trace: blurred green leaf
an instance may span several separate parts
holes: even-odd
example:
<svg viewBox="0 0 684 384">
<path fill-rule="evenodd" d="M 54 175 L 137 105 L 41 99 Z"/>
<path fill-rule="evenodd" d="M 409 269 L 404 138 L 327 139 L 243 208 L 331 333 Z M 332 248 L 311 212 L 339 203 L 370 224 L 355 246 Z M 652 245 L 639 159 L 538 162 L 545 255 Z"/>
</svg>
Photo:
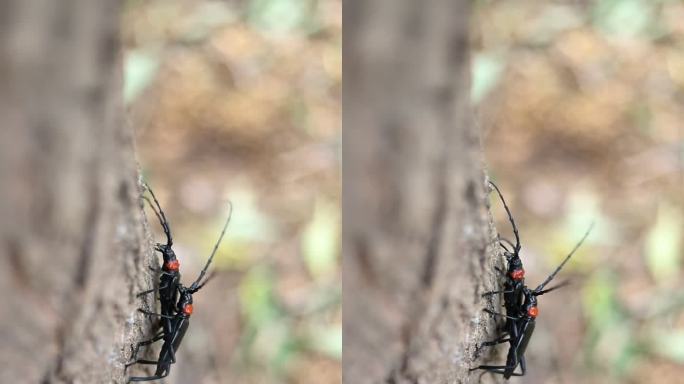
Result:
<svg viewBox="0 0 684 384">
<path fill-rule="evenodd" d="M 663 356 L 680 364 L 684 364 L 684 330 L 668 330 L 665 332 L 659 332 L 651 337 L 650 343 L 651 347 L 655 350 L 655 352 Z"/>
<path fill-rule="evenodd" d="M 250 23 L 267 32 L 280 33 L 287 33 L 304 26 L 307 22 L 307 19 L 311 17 L 310 12 L 311 5 L 309 1 L 301 0 L 250 0 L 247 16 Z"/>
<path fill-rule="evenodd" d="M 256 331 L 256 336 L 250 350 L 252 359 L 267 365 L 272 373 L 279 374 L 297 350 L 292 334 L 289 323 L 286 318 L 281 318 L 280 321 L 270 321 L 260 326 Z"/>
<path fill-rule="evenodd" d="M 547 253 L 555 265 L 561 262 L 578 243 L 593 223 L 593 228 L 581 246 L 570 261 L 566 269 L 577 268 L 584 270 L 592 270 L 599 260 L 592 251 L 591 245 L 599 241 L 608 242 L 615 237 L 610 230 L 612 226 L 609 221 L 601 212 L 597 196 L 590 188 L 579 188 L 570 193 L 567 209 L 568 213 L 561 226 L 555 228 L 551 234 L 544 236 Z"/>
<path fill-rule="evenodd" d="M 586 347 L 585 358 L 589 366 L 607 366 L 613 371 L 621 375 L 629 370 L 638 351 L 634 342 L 634 334 L 631 323 L 622 310 L 616 299 L 617 277 L 613 272 L 602 270 L 596 273 L 585 285 L 583 292 L 583 303 L 585 312 L 588 317 L 588 329 L 586 339 Z"/>
<path fill-rule="evenodd" d="M 156 54 L 140 50 L 130 50 L 126 52 L 124 67 L 124 99 L 126 103 L 131 103 L 149 85 L 156 75 L 159 65 L 159 60 Z"/>
<path fill-rule="evenodd" d="M 299 349 L 292 331 L 291 321 L 280 309 L 274 297 L 273 286 L 274 274 L 270 269 L 264 266 L 256 266 L 247 273 L 239 287 L 239 294 L 241 306 L 246 325 L 241 344 L 241 353 L 247 364 L 266 367 L 270 373 L 279 376 L 283 374 L 283 370 L 288 362 Z"/>
<path fill-rule="evenodd" d="M 586 241 L 587 244 L 603 244 L 612 245 L 622 240 L 615 230 L 615 225 L 601 210 L 599 196 L 592 188 L 586 187 L 581 187 L 571 193 L 567 207 L 568 214 L 564 224 L 564 232 L 569 234 L 572 239 L 572 246 L 574 246 L 579 239 L 593 222 L 594 224 L 592 231 Z"/>
<path fill-rule="evenodd" d="M 594 24 L 606 33 L 620 37 L 635 37 L 645 34 L 651 25 L 656 15 L 653 1 L 641 0 L 598 0 L 595 5 L 592 12 L 593 16 Z"/>
<path fill-rule="evenodd" d="M 308 333 L 308 343 L 310 348 L 316 351 L 336 359 L 341 359 L 342 353 L 342 328 L 340 324 L 334 324 L 325 326 L 311 327 Z"/>
<path fill-rule="evenodd" d="M 482 52 L 474 55 L 472 67 L 472 76 L 471 99 L 474 103 L 478 103 L 486 97 L 498 83 L 502 72 L 504 68 L 504 64 L 501 55 L 489 52 Z"/>
<path fill-rule="evenodd" d="M 681 260 L 681 250 L 682 216 L 681 212 L 678 208 L 666 203 L 661 203 L 658 210 L 657 220 L 653 228 L 649 231 L 646 241 L 646 260 L 649 270 L 656 281 L 664 282 L 678 277 Z"/>
<path fill-rule="evenodd" d="M 302 252 L 305 264 L 313 277 L 317 279 L 327 276 L 336 270 L 337 266 L 337 261 L 339 238 L 339 207 L 331 202 L 318 199 L 316 204 L 313 216 L 311 220 L 306 227 L 302 236 Z"/>
<path fill-rule="evenodd" d="M 230 234 L 226 234 L 226 236 L 220 245 L 215 256 L 214 265 L 217 269 L 234 269 L 241 270 L 249 267 L 252 261 L 251 247 L 247 242 L 230 238 Z M 208 247 L 213 245 L 216 240 L 216 226 L 212 225 L 203 233 L 208 234 L 202 237 L 206 240 L 202 243 L 206 247 L 205 252 L 207 256 L 212 250 Z"/>
<path fill-rule="evenodd" d="M 274 278 L 272 272 L 265 267 L 261 266 L 255 266 L 244 277 L 239 288 L 239 294 L 242 311 L 248 323 L 257 328 L 262 324 L 279 316 L 279 312 L 272 297 L 272 292 L 273 288 L 272 283 Z"/>
<path fill-rule="evenodd" d="M 609 330 L 609 333 L 619 331 L 619 338 L 613 339 L 608 339 L 608 343 L 614 348 L 612 349 L 619 351 L 612 365 L 613 370 L 619 375 L 623 376 L 629 373 L 634 367 L 634 363 L 641 351 L 641 350 L 636 339 L 636 334 L 635 330 L 630 322 L 624 322 L 614 330 Z"/>
<path fill-rule="evenodd" d="M 583 294 L 583 300 L 584 310 L 588 317 L 589 322 L 591 326 L 600 329 L 606 328 L 619 321 L 621 317 L 615 298 L 617 282 L 616 276 L 611 272 L 603 270 L 593 275 L 584 285 Z"/>
<path fill-rule="evenodd" d="M 229 196 L 234 208 L 233 216 L 231 221 L 230 228 L 231 237 L 248 241 L 267 242 L 274 240 L 277 236 L 277 229 L 272 219 L 261 211 L 257 205 L 256 199 L 256 195 L 251 188 L 242 186 L 234 189 L 230 191 Z"/>
<path fill-rule="evenodd" d="M 235 188 L 229 195 L 233 206 L 232 216 L 225 235 L 217 251 L 214 263 L 219 268 L 244 269 L 249 266 L 253 259 L 253 250 L 255 243 L 271 242 L 276 236 L 275 226 L 270 217 L 262 213 L 256 205 L 254 192 L 250 188 L 244 187 Z M 193 241 L 202 251 L 202 259 L 210 254 L 217 239 L 218 234 L 217 229 L 222 227 L 229 213 L 229 206 L 225 203 L 223 212 L 217 212 L 216 218 L 205 225 L 198 226 L 194 224 L 185 230 L 194 232 L 192 236 Z"/>
</svg>

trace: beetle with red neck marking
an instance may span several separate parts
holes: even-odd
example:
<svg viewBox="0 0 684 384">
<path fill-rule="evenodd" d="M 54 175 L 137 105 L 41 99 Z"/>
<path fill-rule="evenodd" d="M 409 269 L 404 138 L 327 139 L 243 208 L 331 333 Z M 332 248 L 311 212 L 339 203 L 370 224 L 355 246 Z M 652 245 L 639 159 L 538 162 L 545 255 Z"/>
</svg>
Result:
<svg viewBox="0 0 684 384">
<path fill-rule="evenodd" d="M 490 181 L 489 184 L 494 188 L 503 204 L 513 231 L 516 241 L 515 245 L 505 239 L 500 239 L 499 244 L 503 249 L 507 264 L 507 272 L 497 268 L 495 269 L 504 276 L 505 280 L 501 291 L 493 291 L 484 293 L 483 296 L 488 296 L 496 294 L 503 294 L 505 308 L 508 316 L 519 316 L 518 312 L 523 302 L 523 292 L 525 271 L 520 256 L 521 244 L 518 230 L 510 210 L 502 194 L 496 184 Z M 503 329 L 506 334 L 509 329 L 510 322 L 508 319 Z M 507 244 L 511 247 L 510 249 L 505 245 Z"/>
<path fill-rule="evenodd" d="M 153 193 L 152 195 L 160 213 L 155 212 L 162 223 L 168 240 L 166 245 L 157 244 L 156 249 L 161 252 L 164 258 L 164 262 L 160 276 L 160 285 L 159 290 L 162 313 L 156 313 L 139 309 L 142 313 L 162 319 L 162 330 L 151 339 L 138 343 L 132 353 L 131 361 L 126 364 L 126 368 L 135 364 L 148 364 L 157 366 L 153 376 L 129 377 L 128 382 L 151 381 L 161 379 L 169 375 L 172 364 L 176 363 L 176 353 L 189 327 L 189 319 L 193 312 L 193 294 L 199 291 L 211 278 L 213 274 L 205 277 L 209 267 L 223 238 L 231 218 L 233 209 L 232 203 L 229 203 L 229 214 L 221 233 L 204 267 L 195 281 L 188 288 L 180 282 L 179 263 L 171 249 L 172 242 L 169 228 L 164 215 Z M 163 339 L 163 343 L 157 361 L 141 359 L 136 358 L 140 347 L 152 344 Z M 149 290 L 141 294 L 149 293 Z"/>
<path fill-rule="evenodd" d="M 159 203 L 152 189 L 147 183 L 143 183 L 144 190 L 148 190 L 155 204 L 153 204 L 148 197 L 143 195 L 143 198 L 149 205 L 154 212 L 161 225 L 167 240 L 166 244 L 160 243 L 156 243 L 155 250 L 161 253 L 163 261 L 159 277 L 159 283 L 158 287 L 139 293 L 138 297 L 148 294 L 157 292 L 160 304 L 161 314 L 167 316 L 173 316 L 175 307 L 178 299 L 178 289 L 181 277 L 180 270 L 180 264 L 172 248 L 173 244 L 173 240 L 169 223 L 164 212 Z M 163 317 L 158 326 L 163 328 L 163 333 L 170 333 L 172 330 L 170 320 Z M 142 344 L 138 344 L 132 354 L 133 356 L 137 356 L 137 351 Z"/>
<path fill-rule="evenodd" d="M 509 341 L 509 348 L 505 365 L 483 365 L 470 369 L 471 371 L 480 369 L 493 373 L 503 375 L 506 380 L 513 376 L 523 376 L 526 372 L 526 364 L 524 354 L 534 331 L 537 317 L 539 313 L 537 297 L 567 285 L 562 283 L 551 288 L 544 289 L 555 277 L 585 240 L 593 228 L 593 222 L 582 238 L 556 269 L 539 285 L 533 291 L 524 284 L 524 271 L 518 255 L 520 248 L 518 234 L 507 206 L 497 187 L 492 184 L 499 193 L 513 225 L 517 242 L 512 253 L 504 246 L 509 263 L 507 279 L 504 285 L 504 290 L 484 293 L 482 297 L 497 294 L 504 294 L 506 314 L 502 314 L 488 309 L 483 310 L 493 315 L 506 318 L 505 330 L 501 336 L 495 340 L 483 343 L 482 346 L 492 346 Z M 519 365 L 521 369 L 519 373 L 514 371 Z"/>
</svg>

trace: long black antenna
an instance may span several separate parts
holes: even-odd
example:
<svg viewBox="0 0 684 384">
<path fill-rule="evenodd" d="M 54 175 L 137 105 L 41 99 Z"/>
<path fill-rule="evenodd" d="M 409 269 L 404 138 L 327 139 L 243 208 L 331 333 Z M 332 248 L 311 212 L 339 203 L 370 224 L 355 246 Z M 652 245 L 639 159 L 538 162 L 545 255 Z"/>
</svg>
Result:
<svg viewBox="0 0 684 384">
<path fill-rule="evenodd" d="M 142 196 L 148 203 L 155 213 L 159 220 L 165 234 L 167 238 L 167 247 L 171 247 L 173 244 L 170 228 L 168 221 L 153 191 L 149 185 L 145 182 L 143 182 L 143 187 L 149 191 L 151 195 L 158 210 L 154 206 L 146 196 Z"/>
<path fill-rule="evenodd" d="M 514 248 L 515 247 L 510 240 L 509 240 L 505 238 L 501 238 L 499 235 L 499 238 L 498 238 L 500 246 L 505 249 L 508 253 L 511 253 L 509 249 L 506 247 L 504 243 L 508 244 L 512 248 Z"/>
<path fill-rule="evenodd" d="M 499 245 L 503 248 L 506 253 L 510 254 L 511 252 L 508 248 L 503 242 L 499 241 Z"/>
<path fill-rule="evenodd" d="M 500 198 L 503 204 L 508 216 L 510 222 L 512 226 L 516 241 L 515 250 L 514 254 L 518 254 L 521 248 L 519 234 L 517 228 L 510 210 L 502 194 L 497 186 L 490 179 L 489 183 L 493 186 Z"/>
<path fill-rule="evenodd" d="M 548 289 L 543 290 L 536 293 L 535 292 L 535 296 L 539 296 L 544 294 L 564 287 L 570 284 L 570 280 L 566 280 Z"/>
<path fill-rule="evenodd" d="M 590 226 L 584 235 L 562 262 L 551 275 L 549 275 L 545 281 L 534 289 L 535 296 L 540 294 L 545 286 L 551 281 L 564 266 L 568 262 L 571 257 L 582 244 L 590 233 L 594 226 L 594 222 L 592 222 Z"/>
<path fill-rule="evenodd" d="M 222 240 L 227 229 L 229 223 L 231 219 L 233 211 L 233 204 L 229 200 L 229 214 L 227 218 L 221 233 L 214 247 L 212 252 L 200 274 L 196 280 L 192 284 L 189 289 L 194 292 L 200 289 L 204 284 L 204 283 L 200 285 L 199 283 L 205 275 L 208 269 Z"/>
<path fill-rule="evenodd" d="M 164 222 L 160 214 L 155 207 L 152 202 L 147 196 L 143 196 L 143 199 L 147 202 L 150 207 L 154 212 L 160 223 L 164 229 L 165 231 L 165 227 Z"/>
</svg>

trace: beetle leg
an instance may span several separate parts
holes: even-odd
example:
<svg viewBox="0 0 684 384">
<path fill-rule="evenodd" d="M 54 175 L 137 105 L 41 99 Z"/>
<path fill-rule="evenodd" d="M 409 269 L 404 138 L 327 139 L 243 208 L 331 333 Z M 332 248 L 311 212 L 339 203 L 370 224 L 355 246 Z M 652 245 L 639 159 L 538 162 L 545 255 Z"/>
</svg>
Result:
<svg viewBox="0 0 684 384">
<path fill-rule="evenodd" d="M 482 310 L 493 315 L 502 317 L 513 320 L 518 320 L 521 318 L 517 317 L 514 317 L 510 316 L 487 309 Z"/>
<path fill-rule="evenodd" d="M 161 314 L 156 313 L 144 310 L 139 308 L 138 311 L 144 314 L 152 316 L 156 316 L 167 319 L 173 319 L 174 317 L 172 316 Z"/>
<path fill-rule="evenodd" d="M 512 290 L 502 290 L 498 291 L 489 291 L 482 294 L 482 297 L 490 296 L 496 294 L 500 294 L 513 293 L 516 291 Z"/>
<path fill-rule="evenodd" d="M 132 350 L 131 357 L 131 361 L 127 363 L 126 364 L 126 368 L 137 363 L 138 363 L 137 357 L 139 350 L 140 347 L 145 345 L 149 345 L 159 340 L 163 339 L 164 336 L 163 333 L 159 333 L 159 334 L 148 340 L 142 341 L 138 343 L 134 349 L 131 345 Z"/>
<path fill-rule="evenodd" d="M 139 297 L 155 292 L 158 290 L 162 290 L 167 288 L 168 287 L 168 283 L 165 285 L 161 285 L 157 288 L 155 288 L 140 292 L 135 296 Z"/>
<path fill-rule="evenodd" d="M 135 362 L 138 364 L 156 365 L 160 362 L 156 361 L 141 359 L 140 359 Z"/>
<path fill-rule="evenodd" d="M 510 337 L 508 338 L 507 338 L 503 336 L 498 339 L 491 341 L 482 342 L 481 347 L 486 346 L 492 346 L 506 342 L 510 341 Z"/>
<path fill-rule="evenodd" d="M 526 373 L 526 364 L 524 356 L 520 356 L 520 363 L 521 373 L 513 373 L 512 376 L 524 376 Z"/>
<path fill-rule="evenodd" d="M 475 368 L 471 368 L 470 371 L 476 370 L 478 369 L 482 369 L 492 373 L 500 374 L 504 374 L 504 373 L 506 369 L 510 369 L 510 367 L 504 365 L 502 366 L 485 365 L 481 365 Z"/>
<path fill-rule="evenodd" d="M 143 291 L 137 294 L 136 296 L 139 297 L 155 292 L 158 289 L 154 289 L 154 288 L 149 290 Z"/>
<path fill-rule="evenodd" d="M 164 373 L 165 374 L 146 377 L 132 377 L 128 379 L 128 382 L 151 381 L 161 379 L 167 376 L 168 376 L 169 372 L 168 371 Z"/>
</svg>

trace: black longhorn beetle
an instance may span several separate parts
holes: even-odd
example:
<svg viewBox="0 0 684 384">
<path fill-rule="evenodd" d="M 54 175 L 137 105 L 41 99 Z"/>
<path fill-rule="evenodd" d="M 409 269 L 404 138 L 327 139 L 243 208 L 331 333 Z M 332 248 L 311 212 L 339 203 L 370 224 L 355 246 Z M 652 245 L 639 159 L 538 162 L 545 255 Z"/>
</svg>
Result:
<svg viewBox="0 0 684 384">
<path fill-rule="evenodd" d="M 484 293 L 483 296 L 487 296 L 495 294 L 504 294 L 504 305 L 509 316 L 517 316 L 522 303 L 525 271 L 519 255 L 521 248 L 519 233 L 511 212 L 502 194 L 499 189 L 493 182 L 489 181 L 489 184 L 494 188 L 503 204 L 512 227 L 516 242 L 514 246 L 509 240 L 503 239 L 499 239 L 499 244 L 504 250 L 504 255 L 507 261 L 507 271 L 505 272 L 498 268 L 495 269 L 505 276 L 505 282 L 501 291 L 493 291 Z M 504 328 L 507 332 L 510 320 L 507 320 Z M 509 244 L 511 250 L 505 246 L 504 242 Z"/>
<path fill-rule="evenodd" d="M 489 372 L 503 375 L 506 380 L 513 376 L 523 376 L 526 372 L 526 366 L 524 354 L 535 327 L 535 321 L 538 314 L 537 297 L 567 285 L 562 283 L 551 288 L 544 289 L 560 271 L 588 236 L 593 227 L 593 222 L 582 238 L 554 271 L 541 283 L 533 291 L 523 284 L 522 289 L 523 302 L 509 314 L 503 314 L 486 309 L 484 311 L 493 315 L 506 318 L 508 320 L 506 324 L 507 328 L 508 338 L 502 336 L 495 340 L 483 343 L 482 346 L 492 346 L 508 341 L 510 345 L 505 365 L 500 366 L 488 365 L 481 365 L 470 370 L 482 369 Z M 520 373 L 514 372 L 518 365 L 522 368 Z M 507 292 L 495 292 L 504 294 Z"/>
<path fill-rule="evenodd" d="M 172 248 L 173 241 L 169 224 L 163 211 L 152 189 L 147 183 L 143 183 L 144 188 L 149 191 L 154 201 L 153 205 L 147 196 L 142 196 L 152 209 L 159 220 L 167 240 L 167 244 L 156 243 L 155 250 L 161 253 L 163 260 L 159 278 L 159 283 L 158 287 L 139 293 L 138 296 L 142 296 L 148 294 L 158 291 L 160 304 L 161 314 L 168 316 L 174 316 L 178 295 L 178 288 L 181 276 L 180 271 L 180 264 Z M 171 321 L 167 318 L 161 318 L 161 325 L 166 333 L 171 332 Z"/>
<path fill-rule="evenodd" d="M 164 215 L 153 193 L 152 195 L 160 212 L 157 214 L 167 235 L 167 245 L 157 244 L 156 250 L 161 251 L 166 265 L 169 261 L 175 268 L 162 269 L 160 280 L 160 304 L 163 313 L 156 313 L 140 309 L 138 310 L 147 315 L 160 317 L 163 321 L 162 330 L 152 338 L 138 343 L 132 355 L 132 361 L 126 364 L 126 368 L 135 364 L 157 365 L 154 375 L 141 377 L 129 377 L 128 382 L 151 381 L 160 379 L 168 376 L 172 364 L 176 362 L 175 355 L 189 326 L 189 319 L 193 312 L 193 294 L 200 290 L 211 278 L 213 274 L 205 278 L 208 269 L 224 236 L 232 216 L 233 208 L 232 203 L 229 203 L 230 211 L 220 235 L 204 267 L 197 278 L 189 287 L 185 287 L 180 281 L 180 274 L 178 270 L 178 262 L 171 248 L 172 243 L 170 231 Z M 149 345 L 160 340 L 164 340 L 157 361 L 141 359 L 137 358 L 138 351 L 141 346 Z M 162 299 L 162 280 L 166 275 L 170 276 L 163 287 L 167 298 Z M 171 303 L 163 301 L 170 299 L 177 296 L 177 302 Z M 175 287 L 173 292 L 168 291 L 171 287 Z"/>
</svg>

